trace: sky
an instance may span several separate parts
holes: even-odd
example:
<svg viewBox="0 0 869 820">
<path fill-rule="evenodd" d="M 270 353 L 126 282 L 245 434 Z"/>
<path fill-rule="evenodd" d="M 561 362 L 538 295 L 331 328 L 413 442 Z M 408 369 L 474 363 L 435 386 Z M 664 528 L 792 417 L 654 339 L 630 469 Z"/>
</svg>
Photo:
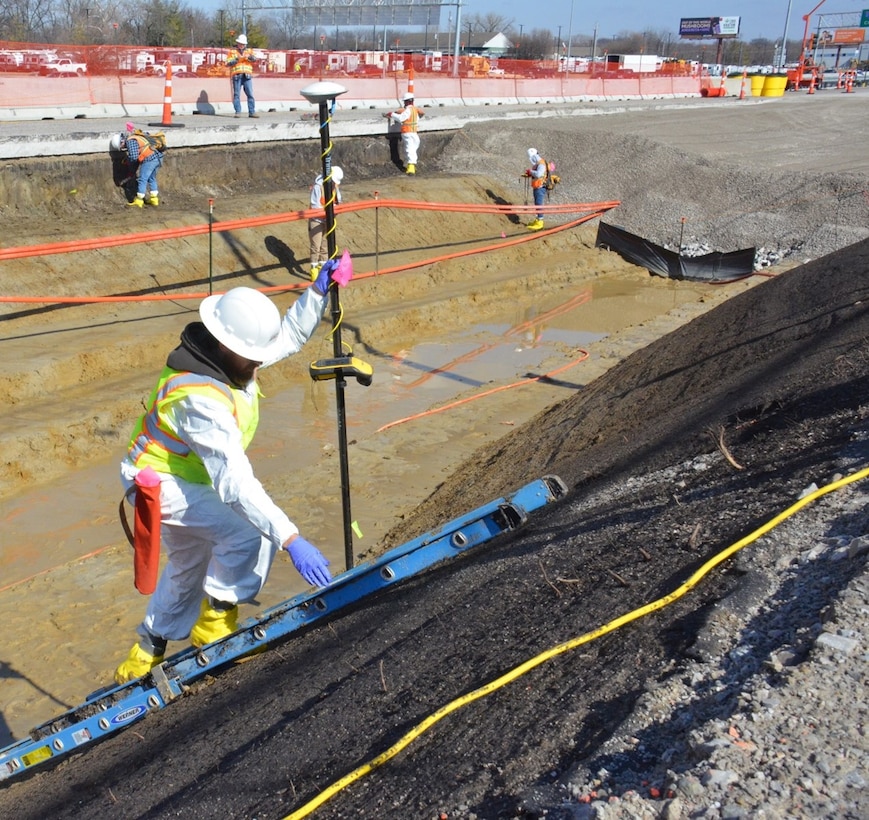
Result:
<svg viewBox="0 0 869 820">
<path fill-rule="evenodd" d="M 516 29 L 521 23 L 525 30 L 543 27 L 556 32 L 560 25 L 565 40 L 568 32 L 592 36 L 596 27 L 598 40 L 611 38 L 623 31 L 647 31 L 672 33 L 677 39 L 681 18 L 718 16 L 740 18 L 740 39 L 746 41 L 761 37 L 776 41 L 781 39 L 788 16 L 788 0 L 635 0 L 628 2 L 613 0 L 549 0 L 539 6 L 526 0 L 469 0 L 462 5 L 463 13 L 485 14 L 491 11 L 513 19 Z M 788 39 L 801 39 L 804 26 L 802 15 L 808 13 L 818 1 L 803 0 L 791 4 L 788 29 Z M 545 8 L 544 15 L 538 12 Z"/>
<path fill-rule="evenodd" d="M 802 15 L 811 12 L 818 0 L 803 0 L 797 2 L 786 0 L 630 0 L 624 3 L 613 0 L 550 0 L 539 4 L 529 0 L 461 0 L 461 16 L 494 14 L 504 17 L 518 31 L 520 26 L 526 31 L 545 29 L 556 33 L 561 26 L 562 38 L 566 40 L 569 33 L 591 37 L 597 28 L 598 40 L 605 40 L 625 31 L 647 31 L 671 33 L 677 39 L 680 18 L 717 16 L 740 17 L 740 40 L 747 41 L 761 37 L 776 41 L 781 40 L 787 20 L 787 39 L 801 39 L 804 27 Z M 210 12 L 223 8 L 241 8 L 241 0 L 189 0 L 191 6 Z M 245 7 L 255 15 L 254 9 L 278 5 L 281 0 L 245 0 Z M 449 14 L 455 22 L 456 3 L 442 8 L 441 29 L 447 30 Z M 869 0 L 850 4 L 848 8 L 869 7 Z M 843 10 L 840 1 L 830 12 Z M 305 4 L 313 5 L 316 0 L 304 0 Z M 829 11 L 825 7 L 817 13 Z"/>
</svg>

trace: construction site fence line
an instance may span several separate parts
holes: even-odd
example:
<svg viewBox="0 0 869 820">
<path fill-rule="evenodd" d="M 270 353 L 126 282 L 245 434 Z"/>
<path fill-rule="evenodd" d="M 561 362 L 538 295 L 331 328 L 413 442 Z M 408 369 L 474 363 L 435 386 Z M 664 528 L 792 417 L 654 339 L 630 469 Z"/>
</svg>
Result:
<svg viewBox="0 0 869 820">
<path fill-rule="evenodd" d="M 542 237 L 565 231 L 601 217 L 609 210 L 618 206 L 618 202 L 596 203 L 605 207 L 548 229 L 512 238 L 498 243 L 428 258 L 402 265 L 354 274 L 353 279 L 358 280 L 411 270 L 465 256 L 471 256 L 533 241 Z M 179 301 L 190 299 L 202 299 L 211 294 L 200 293 L 163 293 L 142 295 L 104 296 L 0 296 L 0 303 L 41 304 L 92 304 L 118 302 L 146 302 Z M 311 286 L 309 281 L 292 284 L 260 288 L 263 293 L 284 293 L 296 290 L 302 290 Z M 315 210 L 298 213 L 320 213 Z M 248 220 L 238 220 L 246 225 Z M 71 248 L 68 250 L 82 250 L 82 248 Z M 166 232 L 154 231 L 161 234 Z"/>
<path fill-rule="evenodd" d="M 316 208 L 270 215 L 130 234 L 89 238 L 27 246 L 0 248 L 0 261 L 44 256 L 101 249 L 202 235 L 211 232 L 226 232 L 240 229 L 261 227 L 323 216 L 323 211 Z M 541 211 L 545 214 L 566 214 L 608 210 L 620 205 L 618 201 L 587 203 L 571 203 L 539 206 L 529 205 L 514 205 L 435 203 L 386 199 L 375 199 L 334 206 L 336 215 L 379 208 L 384 208 L 484 214 L 535 214 Z"/>
</svg>

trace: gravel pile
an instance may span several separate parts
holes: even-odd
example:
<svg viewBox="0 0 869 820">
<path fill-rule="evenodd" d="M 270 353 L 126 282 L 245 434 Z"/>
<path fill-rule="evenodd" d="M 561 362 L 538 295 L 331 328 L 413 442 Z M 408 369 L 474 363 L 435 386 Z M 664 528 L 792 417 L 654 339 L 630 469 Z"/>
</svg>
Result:
<svg viewBox="0 0 869 820">
<path fill-rule="evenodd" d="M 865 695 L 869 666 L 869 576 L 864 558 L 869 550 L 869 491 L 864 480 L 822 497 L 740 552 L 734 560 L 745 576 L 736 593 L 716 607 L 686 659 L 662 678 L 650 681 L 631 715 L 593 756 L 527 791 L 517 817 L 564 820 L 682 818 L 869 818 L 869 711 Z M 589 129 L 578 119 L 498 131 L 469 125 L 454 141 L 453 164 L 485 153 L 505 184 L 515 184 L 526 146 L 534 146 L 558 160 L 559 201 L 621 200 L 605 221 L 687 255 L 756 247 L 756 269 L 802 264 L 869 237 L 869 199 L 865 174 L 786 172 L 706 160 L 635 135 Z M 682 475 L 710 466 L 696 461 L 627 482 L 621 491 L 637 495 L 645 482 L 664 483 L 677 493 Z M 869 464 L 869 428 L 855 431 L 853 447 L 841 457 L 841 475 L 851 474 Z"/>
<path fill-rule="evenodd" d="M 869 551 L 869 490 L 865 481 L 845 486 L 813 502 L 737 554 L 736 569 L 746 574 L 737 592 L 718 605 L 684 663 L 659 682 L 651 681 L 630 717 L 589 762 L 524 796 L 524 816 L 568 820 L 610 820 L 761 817 L 864 818 L 869 816 L 869 710 L 865 698 L 869 653 L 869 581 L 864 557 Z M 626 483 L 624 493 L 637 494 L 647 482 L 664 483 L 678 492 L 683 474 L 709 468 L 716 454 Z M 869 427 L 855 433 L 853 447 L 841 457 L 841 471 L 833 480 L 858 472 L 869 462 Z M 829 590 L 843 590 L 834 599 Z"/>
<path fill-rule="evenodd" d="M 527 164 L 526 147 L 538 147 L 554 160 L 561 180 L 552 202 L 583 202 L 619 200 L 621 204 L 603 219 L 662 246 L 696 245 L 723 252 L 758 247 L 757 269 L 785 261 L 798 265 L 869 237 L 869 205 L 865 175 L 857 173 L 830 173 L 786 172 L 706 160 L 640 136 L 613 131 L 589 130 L 588 117 L 562 120 L 548 120 L 497 130 L 486 124 L 468 125 L 456 136 L 444 156 L 450 171 L 462 166 L 479 167 L 481 152 L 488 162 L 487 173 L 517 190 L 517 201 L 521 201 L 519 175 Z"/>
</svg>

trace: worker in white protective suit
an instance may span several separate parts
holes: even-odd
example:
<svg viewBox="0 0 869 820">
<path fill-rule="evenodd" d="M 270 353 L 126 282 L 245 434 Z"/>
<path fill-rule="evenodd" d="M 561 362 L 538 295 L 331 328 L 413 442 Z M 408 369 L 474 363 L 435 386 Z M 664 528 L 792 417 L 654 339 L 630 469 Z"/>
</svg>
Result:
<svg viewBox="0 0 869 820">
<path fill-rule="evenodd" d="M 308 219 L 308 225 L 311 269 L 310 273 L 312 281 L 317 278 L 321 266 L 328 260 L 328 241 L 325 209 L 326 203 L 324 178 L 322 173 L 316 176 L 310 192 L 310 208 L 318 212 Z M 338 166 L 331 166 L 331 178 L 333 186 L 333 205 L 342 203 L 342 195 L 340 187 L 344 177 L 343 169 Z"/>
<path fill-rule="evenodd" d="M 412 94 L 408 93 L 403 97 L 403 107 L 396 112 L 388 112 L 384 115 L 392 124 L 400 125 L 401 131 L 401 139 L 405 157 L 406 173 L 413 176 L 416 172 L 416 166 L 418 159 L 418 152 L 420 144 L 419 129 L 419 121 L 424 115 L 424 111 L 414 105 L 414 99 Z"/>
<path fill-rule="evenodd" d="M 309 584 L 322 587 L 331 581 L 327 558 L 300 535 L 297 526 L 275 504 L 255 476 L 245 451 L 254 434 L 259 415 L 257 369 L 297 353 L 316 330 L 323 315 L 336 264 L 332 259 L 320 271 L 317 279 L 282 316 L 272 301 L 261 292 L 242 286 L 204 299 L 199 308 L 200 320 L 186 325 L 179 345 L 170 353 L 144 414 L 135 425 L 121 470 L 122 482 L 129 491 L 139 471 L 150 467 L 159 477 L 160 535 L 167 560 L 138 631 L 139 640 L 115 672 L 116 683 L 124 683 L 144 675 L 163 660 L 168 640 L 189 640 L 195 646 L 204 646 L 237 630 L 238 604 L 253 600 L 264 585 L 278 550 L 286 549 L 296 569 Z"/>
</svg>

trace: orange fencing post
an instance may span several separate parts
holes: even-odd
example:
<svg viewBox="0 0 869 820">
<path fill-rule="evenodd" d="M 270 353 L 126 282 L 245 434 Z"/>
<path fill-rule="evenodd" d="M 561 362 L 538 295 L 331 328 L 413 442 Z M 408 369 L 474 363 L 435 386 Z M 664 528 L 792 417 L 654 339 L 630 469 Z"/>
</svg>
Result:
<svg viewBox="0 0 869 820">
<path fill-rule="evenodd" d="M 164 65 L 166 69 L 164 92 L 162 121 L 158 123 L 154 122 L 149 124 L 149 126 L 176 127 L 184 127 L 183 124 L 177 124 L 172 122 L 172 113 L 171 109 L 172 97 L 172 66 L 171 61 L 166 61 Z"/>
</svg>

